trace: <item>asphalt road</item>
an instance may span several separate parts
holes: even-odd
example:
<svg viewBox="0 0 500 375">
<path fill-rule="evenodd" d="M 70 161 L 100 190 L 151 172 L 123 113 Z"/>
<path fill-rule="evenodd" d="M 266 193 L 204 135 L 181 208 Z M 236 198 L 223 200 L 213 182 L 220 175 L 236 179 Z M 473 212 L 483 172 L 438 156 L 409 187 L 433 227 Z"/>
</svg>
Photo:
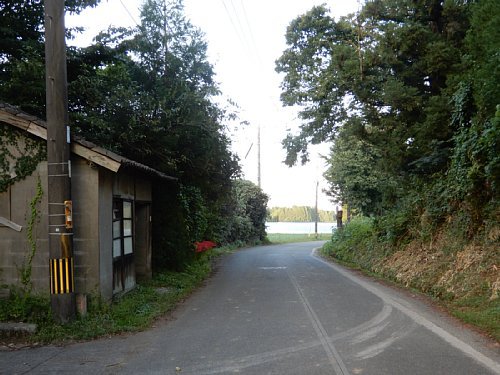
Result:
<svg viewBox="0 0 500 375">
<path fill-rule="evenodd" d="M 0 374 L 6 374 L 210 374 L 379 374 L 383 375 L 438 374 L 500 374 L 500 351 L 497 345 L 467 330 L 406 291 L 399 291 L 317 258 L 311 251 L 321 243 L 303 243 L 245 249 L 229 256 L 222 261 L 216 274 L 208 283 L 178 308 L 171 319 L 158 322 L 155 327 L 145 332 L 59 347 L 52 346 L 0 353 Z"/>
</svg>

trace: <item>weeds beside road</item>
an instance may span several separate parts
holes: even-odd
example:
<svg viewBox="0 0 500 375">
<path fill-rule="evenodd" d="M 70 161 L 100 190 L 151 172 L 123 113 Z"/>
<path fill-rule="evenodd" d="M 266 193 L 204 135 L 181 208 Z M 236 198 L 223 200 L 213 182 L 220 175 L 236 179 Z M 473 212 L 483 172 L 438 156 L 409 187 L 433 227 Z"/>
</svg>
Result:
<svg viewBox="0 0 500 375">
<path fill-rule="evenodd" d="M 176 305 L 190 294 L 209 276 L 213 269 L 214 260 L 219 256 L 234 250 L 234 247 L 222 247 L 198 255 L 196 259 L 181 272 L 164 271 L 156 273 L 152 280 L 139 283 L 134 290 L 116 299 L 110 304 L 89 295 L 87 315 L 78 317 L 70 323 L 61 325 L 54 322 L 51 316 L 49 296 L 34 296 L 18 291 L 13 291 L 9 299 L 0 303 L 0 321 L 10 321 L 34 323 L 38 326 L 37 332 L 30 336 L 0 339 L 6 345 L 12 342 L 21 342 L 32 345 L 52 343 L 61 344 L 72 341 L 85 340 L 126 332 L 139 331 L 151 326 L 154 321 L 171 311 Z"/>
</svg>

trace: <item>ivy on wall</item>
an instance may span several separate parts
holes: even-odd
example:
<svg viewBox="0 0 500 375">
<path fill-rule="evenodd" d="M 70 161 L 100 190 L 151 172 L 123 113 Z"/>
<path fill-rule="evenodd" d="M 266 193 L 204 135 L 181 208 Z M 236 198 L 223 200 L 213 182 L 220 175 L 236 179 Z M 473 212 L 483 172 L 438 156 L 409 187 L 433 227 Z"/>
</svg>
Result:
<svg viewBox="0 0 500 375">
<path fill-rule="evenodd" d="M 24 133 L 0 122 L 0 193 L 6 191 L 8 187 L 16 182 L 24 179 L 33 173 L 37 166 L 41 161 L 46 160 L 46 144 L 38 140 L 31 138 Z"/>
<path fill-rule="evenodd" d="M 31 284 L 32 266 L 32 262 L 37 250 L 35 233 L 36 231 L 36 225 L 39 221 L 40 215 L 39 207 L 43 196 L 43 191 L 40 177 L 38 175 L 35 195 L 30 202 L 29 207 L 29 216 L 27 222 L 27 237 L 29 245 L 29 251 L 23 265 L 20 270 L 21 282 L 24 287 L 25 292 L 31 292 L 32 282 Z"/>
</svg>

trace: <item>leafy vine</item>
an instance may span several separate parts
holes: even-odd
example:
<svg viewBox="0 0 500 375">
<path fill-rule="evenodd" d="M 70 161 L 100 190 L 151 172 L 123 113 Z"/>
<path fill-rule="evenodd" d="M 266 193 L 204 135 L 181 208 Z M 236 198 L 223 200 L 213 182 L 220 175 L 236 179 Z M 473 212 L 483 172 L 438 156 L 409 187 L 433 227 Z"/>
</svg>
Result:
<svg viewBox="0 0 500 375">
<path fill-rule="evenodd" d="M 39 140 L 29 137 L 24 133 L 7 125 L 0 123 L 0 193 L 6 191 L 8 187 L 16 182 L 24 179 L 33 173 L 40 162 L 46 159 L 46 144 Z"/>
<path fill-rule="evenodd" d="M 26 292 L 30 292 L 31 288 L 32 262 L 37 250 L 36 241 L 36 237 L 34 234 L 36 229 L 36 225 L 39 221 L 40 215 L 39 208 L 43 195 L 43 191 L 40 176 L 38 176 L 35 195 L 29 204 L 30 210 L 29 212 L 30 216 L 27 223 L 27 237 L 29 245 L 29 252 L 26 260 L 20 271 L 21 275 L 21 282 Z"/>
</svg>

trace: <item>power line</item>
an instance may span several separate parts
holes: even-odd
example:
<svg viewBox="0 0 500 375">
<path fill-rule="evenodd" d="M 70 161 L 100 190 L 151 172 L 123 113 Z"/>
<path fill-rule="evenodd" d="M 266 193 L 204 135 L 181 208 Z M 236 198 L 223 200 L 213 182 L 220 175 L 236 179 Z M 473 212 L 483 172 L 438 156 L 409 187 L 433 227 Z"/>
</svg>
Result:
<svg viewBox="0 0 500 375">
<path fill-rule="evenodd" d="M 236 18 L 236 20 L 239 26 L 239 29 L 245 34 L 244 30 L 242 26 L 242 24 L 238 16 L 238 12 L 234 4 L 233 0 L 229 0 L 230 3 L 233 10 L 233 12 Z M 246 41 L 246 38 L 245 39 Z"/>
<path fill-rule="evenodd" d="M 238 38 L 243 45 L 247 45 L 247 44 L 244 39 L 240 33 L 240 31 L 234 22 L 233 18 L 224 0 L 221 0 L 227 15 Z"/>
<path fill-rule="evenodd" d="M 224 7 L 227 15 L 230 20 L 231 24 L 241 43 L 245 47 L 245 51 L 250 60 L 255 60 L 261 68 L 263 64 L 260 56 L 257 45 L 255 41 L 246 10 L 241 0 L 240 1 L 240 7 L 237 7 L 233 1 L 234 0 L 230 0 L 231 11 L 229 8 L 225 1 L 226 0 L 221 0 Z M 240 12 L 241 11 L 245 20 L 244 23 L 241 21 Z"/>
<path fill-rule="evenodd" d="M 253 48 L 252 47 L 248 41 L 246 35 L 247 34 L 244 29 L 240 20 L 240 18 L 238 14 L 238 12 L 234 4 L 233 0 L 229 0 L 234 13 L 235 17 L 243 36 L 243 38 L 245 41 L 246 46 L 249 50 Z"/>
<path fill-rule="evenodd" d="M 241 7 L 247 27 L 248 31 L 249 31 L 250 37 L 254 51 L 258 61 L 261 66 L 263 65 L 260 56 L 258 48 L 254 38 L 253 32 L 248 19 L 246 10 L 244 4 L 245 3 L 241 0 L 240 1 Z"/>
<path fill-rule="evenodd" d="M 136 25 L 137 26 L 139 27 L 139 24 L 138 23 L 132 15 L 128 8 L 127 7 L 122 0 L 119 0 L 122 6 L 127 13 L 131 19 Z"/>
</svg>

